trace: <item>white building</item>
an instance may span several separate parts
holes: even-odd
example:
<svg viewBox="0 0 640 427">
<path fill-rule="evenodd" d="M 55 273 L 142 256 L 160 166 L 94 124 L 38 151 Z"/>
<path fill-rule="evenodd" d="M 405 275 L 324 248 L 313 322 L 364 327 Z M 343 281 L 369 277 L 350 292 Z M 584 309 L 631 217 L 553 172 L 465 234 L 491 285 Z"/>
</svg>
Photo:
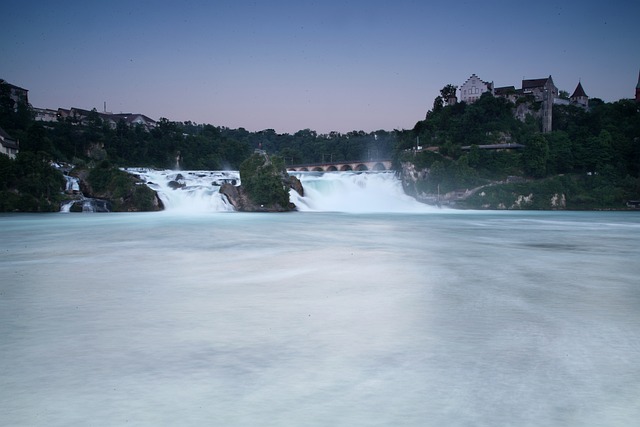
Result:
<svg viewBox="0 0 640 427">
<path fill-rule="evenodd" d="M 486 82 L 482 81 L 479 77 L 474 74 L 472 74 L 470 78 L 459 88 L 460 98 L 462 102 L 472 103 L 478 100 L 483 93 L 490 92 L 493 96 L 493 82 Z"/>
</svg>

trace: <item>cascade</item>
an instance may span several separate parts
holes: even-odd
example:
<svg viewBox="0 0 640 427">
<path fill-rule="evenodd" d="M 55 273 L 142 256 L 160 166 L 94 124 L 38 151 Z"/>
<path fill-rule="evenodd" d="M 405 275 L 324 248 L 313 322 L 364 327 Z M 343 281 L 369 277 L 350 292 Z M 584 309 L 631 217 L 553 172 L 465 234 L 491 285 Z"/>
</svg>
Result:
<svg viewBox="0 0 640 427">
<path fill-rule="evenodd" d="M 82 195 L 79 199 L 69 201 L 61 205 L 60 212 L 67 213 L 71 212 L 74 206 L 82 212 L 85 213 L 110 212 L 109 203 L 105 200 L 96 199 L 92 198 L 88 198 Z"/>
<path fill-rule="evenodd" d="M 352 172 L 289 172 L 300 180 L 304 189 L 305 197 L 300 197 L 295 191 L 291 191 L 291 201 L 297 205 L 299 211 L 323 211 L 365 213 L 405 213 L 434 211 L 439 209 L 424 204 L 405 194 L 401 182 L 394 172 Z"/>
<path fill-rule="evenodd" d="M 65 179 L 66 181 L 66 185 L 65 192 L 69 194 L 76 194 L 80 192 L 79 179 L 75 177 L 70 176 L 66 174 L 64 174 Z"/>
<path fill-rule="evenodd" d="M 288 172 L 300 179 L 304 189 L 305 197 L 300 196 L 295 190 L 290 190 L 290 200 L 297 206 L 299 211 L 324 212 L 380 213 L 419 212 L 433 211 L 438 209 L 418 202 L 404 193 L 400 180 L 391 172 Z M 167 211 L 190 212 L 207 212 L 234 211 L 233 207 L 227 202 L 226 197 L 219 193 L 220 186 L 225 183 L 240 185 L 239 171 L 193 171 L 157 170 L 142 168 L 129 168 L 124 170 L 139 177 L 152 189 L 157 192 Z"/>
<path fill-rule="evenodd" d="M 123 170 L 139 177 L 152 189 L 156 191 L 166 210 L 188 213 L 226 211 L 234 211 L 232 205 L 227 202 L 226 197 L 219 193 L 220 187 L 225 183 L 238 185 L 240 180 L 238 171 L 194 171 L 158 170 L 143 168 L 127 168 Z"/>
<path fill-rule="evenodd" d="M 69 175 L 69 172 L 73 169 L 73 165 L 62 163 L 51 163 L 51 166 L 62 172 L 66 182 L 65 189 L 65 193 L 75 198 L 66 202 L 61 205 L 60 212 L 68 213 L 72 211 L 80 211 L 84 213 L 91 212 L 110 212 L 108 201 L 86 197 L 80 190 L 80 182 L 78 178 Z"/>
</svg>

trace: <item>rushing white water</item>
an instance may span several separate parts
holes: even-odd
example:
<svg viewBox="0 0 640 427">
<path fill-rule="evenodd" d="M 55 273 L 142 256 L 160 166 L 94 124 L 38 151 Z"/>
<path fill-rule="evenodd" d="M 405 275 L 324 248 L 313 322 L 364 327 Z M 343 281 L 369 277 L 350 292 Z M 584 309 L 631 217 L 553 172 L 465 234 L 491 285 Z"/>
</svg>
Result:
<svg viewBox="0 0 640 427">
<path fill-rule="evenodd" d="M 130 168 L 125 170 L 142 178 L 150 188 L 156 191 L 166 210 L 189 213 L 227 211 L 233 211 L 233 207 L 219 191 L 222 184 L 226 183 L 239 184 L 240 180 L 238 171 L 191 171 L 157 170 L 142 168 Z"/>
<path fill-rule="evenodd" d="M 66 180 L 66 186 L 65 191 L 70 194 L 75 194 L 79 192 L 80 192 L 79 180 L 77 177 L 73 177 L 66 174 L 64 174 L 64 176 Z"/>
<path fill-rule="evenodd" d="M 304 198 L 294 190 L 290 190 L 290 199 L 300 211 L 361 213 L 365 212 L 376 213 L 422 212 L 433 211 L 437 209 L 418 202 L 404 193 L 400 181 L 393 172 L 378 173 L 356 172 L 335 172 L 329 173 L 307 172 L 289 172 L 300 179 L 304 189 Z M 229 211 L 234 209 L 219 192 L 220 185 L 225 182 L 240 185 L 240 177 L 238 171 L 184 171 L 137 169 L 126 170 L 143 178 L 151 188 L 157 191 L 167 210 L 189 212 L 204 212 Z"/>
<path fill-rule="evenodd" d="M 435 210 L 434 208 L 418 202 L 413 198 L 404 193 L 400 181 L 393 172 L 375 172 L 371 173 L 361 172 L 333 172 L 329 173 L 307 172 L 291 173 L 299 178 L 304 188 L 304 197 L 300 197 L 296 191 L 290 191 L 290 198 L 300 211 L 324 211 L 360 213 L 377 213 L 422 212 Z"/>
</svg>

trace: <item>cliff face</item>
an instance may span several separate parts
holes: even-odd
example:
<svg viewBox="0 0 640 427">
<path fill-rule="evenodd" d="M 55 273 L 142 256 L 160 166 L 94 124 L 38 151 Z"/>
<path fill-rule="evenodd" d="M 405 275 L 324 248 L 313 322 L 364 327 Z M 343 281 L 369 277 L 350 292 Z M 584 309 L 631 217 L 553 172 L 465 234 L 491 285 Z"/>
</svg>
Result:
<svg viewBox="0 0 640 427">
<path fill-rule="evenodd" d="M 510 177 L 502 181 L 490 181 L 485 184 L 471 188 L 462 188 L 451 191 L 434 193 L 420 190 L 420 188 L 433 186 L 421 185 L 432 178 L 430 168 L 418 169 L 412 162 L 406 162 L 402 164 L 401 178 L 403 187 L 406 193 L 422 203 L 465 209 L 516 210 L 562 210 L 567 209 L 566 183 L 562 181 L 561 177 L 555 177 L 545 180 L 532 181 L 517 177 Z"/>
</svg>

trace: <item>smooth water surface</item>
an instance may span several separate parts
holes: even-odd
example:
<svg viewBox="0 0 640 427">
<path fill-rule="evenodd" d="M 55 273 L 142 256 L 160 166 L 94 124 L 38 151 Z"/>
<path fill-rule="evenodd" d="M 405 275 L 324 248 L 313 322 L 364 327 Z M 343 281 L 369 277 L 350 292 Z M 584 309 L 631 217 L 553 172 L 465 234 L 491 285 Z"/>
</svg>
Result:
<svg viewBox="0 0 640 427">
<path fill-rule="evenodd" d="M 182 216 L 168 212 L 141 214 L 13 214 L 0 217 L 0 424 L 10 426 L 177 426 L 634 426 L 640 418 L 640 217 L 638 213 L 456 212 L 443 210 L 435 213 L 375 214 L 317 213 L 262 214 L 216 213 Z"/>
</svg>

